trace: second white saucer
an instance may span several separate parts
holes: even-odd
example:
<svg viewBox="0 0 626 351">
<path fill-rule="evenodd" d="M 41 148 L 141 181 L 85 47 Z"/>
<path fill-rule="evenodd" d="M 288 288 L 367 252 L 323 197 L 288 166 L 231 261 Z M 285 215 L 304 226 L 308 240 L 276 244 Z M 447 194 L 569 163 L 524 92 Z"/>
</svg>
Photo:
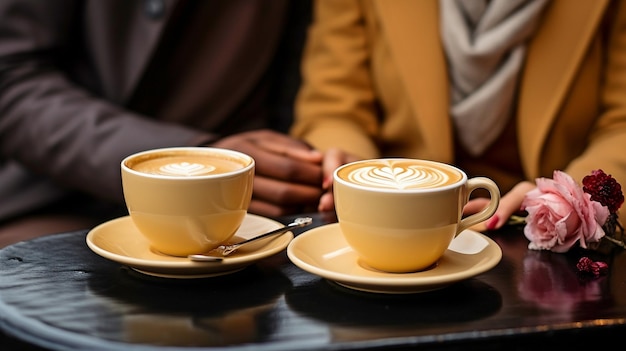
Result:
<svg viewBox="0 0 626 351">
<path fill-rule="evenodd" d="M 379 293 L 400 294 L 424 292 L 442 288 L 462 280 L 470 278 L 491 269 L 501 260 L 502 254 L 500 247 L 492 240 L 484 235 L 470 230 L 464 231 L 455 238 L 444 255 L 434 267 L 423 271 L 408 273 L 387 273 L 371 269 L 360 263 L 357 255 L 347 244 L 340 230 L 339 224 L 335 223 L 312 229 L 301 234 L 291 241 L 287 249 L 288 258 L 297 266 L 304 270 L 335 282 L 346 287 L 363 291 Z"/>
</svg>

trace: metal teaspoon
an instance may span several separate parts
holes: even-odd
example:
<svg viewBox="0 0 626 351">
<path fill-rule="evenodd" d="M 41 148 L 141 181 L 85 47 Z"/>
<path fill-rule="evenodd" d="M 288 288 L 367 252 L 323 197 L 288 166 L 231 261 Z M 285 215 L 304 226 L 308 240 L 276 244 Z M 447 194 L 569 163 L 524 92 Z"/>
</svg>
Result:
<svg viewBox="0 0 626 351">
<path fill-rule="evenodd" d="M 242 246 L 261 239 L 267 238 L 267 237 L 283 233 L 292 229 L 306 226 L 312 223 L 313 219 L 310 217 L 299 217 L 289 224 L 266 233 L 234 244 L 225 245 L 221 245 L 209 252 L 215 252 L 222 255 L 222 257 L 209 255 L 210 254 L 196 254 L 188 255 L 188 258 L 193 261 L 200 262 L 218 262 L 222 261 L 222 258 L 230 254 L 238 249 Z"/>
</svg>

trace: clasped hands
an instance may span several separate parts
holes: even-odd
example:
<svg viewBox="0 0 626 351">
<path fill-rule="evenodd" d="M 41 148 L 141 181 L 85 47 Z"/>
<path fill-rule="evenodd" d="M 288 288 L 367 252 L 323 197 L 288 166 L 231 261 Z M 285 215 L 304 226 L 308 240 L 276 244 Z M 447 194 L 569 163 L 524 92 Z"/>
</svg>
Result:
<svg viewBox="0 0 626 351">
<path fill-rule="evenodd" d="M 221 139 L 210 146 L 232 149 L 248 154 L 256 160 L 256 166 L 253 197 L 248 211 L 252 213 L 274 218 L 286 215 L 316 211 L 333 211 L 332 178 L 333 171 L 342 164 L 358 160 L 356 156 L 350 155 L 337 149 L 331 149 L 323 153 L 313 149 L 304 142 L 271 130 L 258 130 L 238 134 Z M 506 224 L 511 215 L 519 211 L 523 199 L 526 193 L 536 187 L 533 183 L 525 181 L 518 184 L 510 191 L 502 196 L 496 213 L 488 220 L 475 226 L 474 230 L 481 231 L 498 229 Z M 476 213 L 486 206 L 488 199 L 477 198 L 470 201 L 464 208 L 464 215 Z"/>
<path fill-rule="evenodd" d="M 211 146 L 231 149 L 245 153 L 253 157 L 256 163 L 254 184 L 252 201 L 249 208 L 249 212 L 273 218 L 291 214 L 315 211 L 327 190 L 322 187 L 324 177 L 323 167 L 324 155 L 303 142 L 277 132 L 269 130 L 257 130 L 237 134 L 223 138 L 209 145 Z"/>
</svg>

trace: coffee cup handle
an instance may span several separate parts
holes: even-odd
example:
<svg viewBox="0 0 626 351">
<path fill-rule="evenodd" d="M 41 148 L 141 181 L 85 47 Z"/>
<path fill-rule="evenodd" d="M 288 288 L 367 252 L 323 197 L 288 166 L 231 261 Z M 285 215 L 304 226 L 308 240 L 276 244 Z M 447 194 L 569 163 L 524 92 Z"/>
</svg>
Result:
<svg viewBox="0 0 626 351">
<path fill-rule="evenodd" d="M 471 227 L 490 218 L 496 211 L 500 201 L 500 190 L 493 180 L 485 177 L 476 177 L 467 180 L 467 193 L 468 200 L 471 193 L 475 190 L 481 188 L 486 189 L 490 195 L 490 201 L 487 207 L 477 213 L 471 215 L 462 219 L 457 229 L 457 235 L 462 232 L 462 231 Z"/>
</svg>

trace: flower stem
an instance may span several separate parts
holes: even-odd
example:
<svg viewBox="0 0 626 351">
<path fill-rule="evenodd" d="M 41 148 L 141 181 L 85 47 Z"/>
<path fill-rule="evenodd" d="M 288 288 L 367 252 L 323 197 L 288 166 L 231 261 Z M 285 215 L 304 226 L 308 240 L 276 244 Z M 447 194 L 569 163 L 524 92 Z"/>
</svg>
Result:
<svg viewBox="0 0 626 351">
<path fill-rule="evenodd" d="M 511 215 L 508 220 L 507 223 L 509 225 L 517 225 L 524 224 L 526 223 L 526 219 L 524 216 L 512 215 Z"/>
<path fill-rule="evenodd" d="M 616 239 L 606 235 L 603 237 L 608 240 L 616 245 L 617 245 L 625 249 L 626 249 L 626 244 L 622 241 Z"/>
</svg>

